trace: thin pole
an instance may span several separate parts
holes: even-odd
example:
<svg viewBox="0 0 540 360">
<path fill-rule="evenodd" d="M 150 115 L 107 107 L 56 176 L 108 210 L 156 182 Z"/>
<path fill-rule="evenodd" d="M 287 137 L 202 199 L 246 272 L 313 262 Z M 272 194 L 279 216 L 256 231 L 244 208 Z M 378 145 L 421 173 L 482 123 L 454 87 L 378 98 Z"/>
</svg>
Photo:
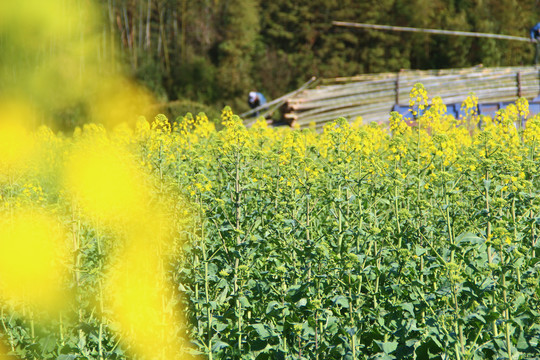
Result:
<svg viewBox="0 0 540 360">
<path fill-rule="evenodd" d="M 532 41 L 528 38 L 515 36 L 494 34 L 486 33 L 470 32 L 456 31 L 432 29 L 405 27 L 382 25 L 359 23 L 344 22 L 338 21 L 333 21 L 332 24 L 336 26 L 360 28 L 363 28 L 379 30 L 400 31 L 407 32 L 416 32 L 436 34 L 444 35 L 463 36 L 474 37 L 489 38 L 519 41 L 528 42 Z"/>
</svg>

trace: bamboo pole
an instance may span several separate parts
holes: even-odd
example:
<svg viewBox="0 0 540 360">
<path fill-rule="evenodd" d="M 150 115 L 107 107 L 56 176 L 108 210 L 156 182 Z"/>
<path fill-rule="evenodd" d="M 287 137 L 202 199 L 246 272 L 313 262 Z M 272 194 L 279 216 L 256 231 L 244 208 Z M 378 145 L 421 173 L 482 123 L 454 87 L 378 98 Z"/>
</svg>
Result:
<svg viewBox="0 0 540 360">
<path fill-rule="evenodd" d="M 505 73 L 496 74 L 472 74 L 465 76 L 459 76 L 455 75 L 440 77 L 416 78 L 410 78 L 400 77 L 400 97 L 403 90 L 408 93 L 416 82 L 422 82 L 431 93 L 440 87 L 445 88 L 450 81 L 453 87 L 460 85 L 470 88 L 479 83 L 510 79 L 509 81 L 515 82 L 516 73 Z M 321 87 L 317 89 L 309 89 L 302 93 L 302 98 L 293 98 L 288 102 L 292 105 L 319 100 L 326 100 L 332 98 L 371 92 L 383 89 L 395 89 L 395 80 L 389 79 L 382 82 L 361 82 L 339 86 L 332 86 L 331 88 Z M 527 81 L 524 79 L 537 79 L 538 75 L 536 71 L 532 73 L 521 72 L 522 82 Z"/>
<path fill-rule="evenodd" d="M 370 100 L 362 99 L 356 102 L 352 102 L 345 105 L 339 104 L 323 107 L 316 107 L 308 111 L 292 112 L 288 113 L 286 118 L 301 119 L 310 119 L 325 118 L 332 121 L 335 117 L 344 116 L 353 109 L 354 112 L 358 111 L 363 114 L 369 114 L 375 108 L 384 108 L 387 116 L 395 103 L 391 94 L 385 97 L 377 98 Z M 482 102 L 503 102 L 516 100 L 515 86 L 507 86 L 495 89 L 490 87 L 480 88 L 476 88 L 476 93 Z M 462 103 L 467 97 L 467 93 L 454 94 L 444 94 L 441 96 L 444 102 L 450 104 Z M 522 88 L 524 95 L 530 94 L 532 98 L 539 87 L 531 86 L 526 88 Z"/>
<path fill-rule="evenodd" d="M 425 70 L 416 70 L 406 69 L 402 70 L 400 76 L 404 78 L 413 77 L 423 77 L 434 76 L 438 77 L 452 75 L 460 75 L 480 73 L 484 74 L 488 73 L 503 72 L 515 72 L 519 71 L 528 72 L 535 72 L 538 70 L 533 66 L 498 67 L 493 67 L 485 68 L 481 66 L 475 66 L 475 67 L 451 69 Z M 371 80 L 377 80 L 389 78 L 395 78 L 396 74 L 395 72 L 391 73 L 367 74 L 361 74 L 349 77 L 342 77 L 321 79 L 321 85 L 326 86 L 332 85 L 334 86 L 343 85 L 343 83 L 359 82 Z"/>
<path fill-rule="evenodd" d="M 286 118 L 293 120 L 300 125 L 305 124 L 331 121 L 339 117 L 350 117 L 362 116 L 365 121 L 386 121 L 391 110 L 394 104 L 389 102 L 371 105 L 357 106 L 346 108 L 337 108 L 332 110 L 326 109 L 319 114 L 312 114 L 308 115 L 303 113 L 292 113 L 286 114 Z M 515 96 L 508 96 L 508 91 L 513 88 L 507 88 L 495 93 L 491 90 L 483 91 L 478 94 L 483 98 L 483 102 L 495 103 L 502 102 L 515 101 Z M 454 103 L 458 103 L 464 101 L 466 96 L 461 96 L 460 98 L 450 99 Z"/>
<path fill-rule="evenodd" d="M 506 40 L 528 42 L 532 41 L 528 38 L 515 36 L 484 33 L 473 32 L 455 31 L 435 29 L 431 29 L 407 27 L 392 26 L 361 23 L 357 23 L 337 21 L 333 21 L 332 24 L 336 26 L 347 27 L 361 28 L 392 31 L 411 32 L 416 32 L 443 35 L 460 36 L 484 38 L 489 38 Z"/>
<path fill-rule="evenodd" d="M 383 93 L 391 92 L 393 95 L 395 92 L 395 87 L 393 86 L 376 87 L 366 86 L 355 91 L 355 89 L 340 94 L 336 96 L 335 94 L 329 94 L 326 96 L 322 94 L 316 97 L 305 97 L 296 99 L 293 101 L 289 102 L 289 106 L 294 110 L 316 106 L 320 106 L 327 103 L 346 102 L 349 100 L 353 100 L 358 97 L 367 98 L 375 97 Z"/>
<path fill-rule="evenodd" d="M 371 74 L 349 78 L 353 82 L 345 83 L 331 79 L 324 80 L 315 88 L 307 88 L 286 101 L 291 112 L 284 114 L 285 118 L 302 127 L 313 122 L 318 126 L 342 116 L 350 119 L 361 115 L 365 121 L 386 121 L 397 99 L 407 102 L 410 89 L 418 82 L 422 82 L 432 96 L 440 96 L 445 104 L 458 104 L 465 100 L 469 92 L 473 91 L 482 103 L 512 102 L 520 95 L 530 99 L 538 95 L 540 87 L 540 75 L 536 67 L 476 68 L 419 71 L 415 70 L 405 70 L 399 73 Z M 399 74 L 399 87 L 395 86 Z"/>
<path fill-rule="evenodd" d="M 489 85 L 495 88 L 503 84 L 515 85 L 515 81 L 516 74 L 508 74 L 495 74 L 488 76 L 485 75 L 465 78 L 461 77 L 454 77 L 450 79 L 413 79 L 400 81 L 400 97 L 403 91 L 408 92 L 416 82 L 420 81 L 425 85 L 429 92 L 440 96 L 441 92 L 448 93 L 448 91 L 455 92 L 470 91 L 482 86 Z M 374 86 L 369 83 L 359 84 L 352 88 L 346 88 L 341 91 L 327 91 L 319 90 L 316 94 L 312 94 L 313 90 L 307 90 L 302 94 L 302 98 L 294 98 L 289 101 L 289 104 L 294 110 L 319 106 L 327 103 L 346 102 L 359 96 L 370 98 L 375 94 L 385 91 L 395 91 L 395 86 L 391 80 L 386 83 Z M 532 74 L 521 74 L 521 84 L 534 83 L 538 83 L 538 77 L 536 73 Z M 448 88 L 448 83 L 452 83 L 452 87 Z"/>
<path fill-rule="evenodd" d="M 299 111 L 303 111 L 307 113 L 312 109 L 323 109 L 329 107 L 334 108 L 338 108 L 345 107 L 353 105 L 370 104 L 374 102 L 380 102 L 384 101 L 394 103 L 395 94 L 393 88 L 388 90 L 374 93 L 364 94 L 337 99 L 333 99 L 312 103 L 297 104 L 297 105 L 290 107 L 294 110 Z"/>
</svg>

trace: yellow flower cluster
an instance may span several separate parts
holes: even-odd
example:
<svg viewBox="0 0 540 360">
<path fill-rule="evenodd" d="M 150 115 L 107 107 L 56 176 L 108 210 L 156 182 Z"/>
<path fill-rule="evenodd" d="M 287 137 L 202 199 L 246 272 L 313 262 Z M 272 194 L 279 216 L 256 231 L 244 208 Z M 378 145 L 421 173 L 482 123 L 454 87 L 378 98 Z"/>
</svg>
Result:
<svg viewBox="0 0 540 360">
<path fill-rule="evenodd" d="M 428 98 L 427 91 L 422 83 L 417 83 L 411 90 L 409 97 L 409 106 L 412 113 L 415 117 L 422 113 L 426 108 L 428 104 Z"/>
<path fill-rule="evenodd" d="M 404 248 L 405 232 L 420 234 L 425 214 L 432 223 L 426 229 L 444 224 L 436 237 L 456 241 L 452 226 L 485 235 L 490 246 L 519 246 L 514 228 L 497 222 L 506 217 L 524 217 L 535 204 L 515 208 L 514 199 L 529 196 L 537 173 L 540 135 L 540 116 L 530 117 L 526 98 L 499 111 L 494 118 L 479 116 L 476 111 L 477 98 L 471 93 L 462 107 L 463 117 L 456 119 L 448 113 L 442 98 L 429 99 L 426 89 L 417 83 L 411 92 L 410 105 L 415 120 L 410 126 L 397 111 L 390 114 L 388 126 L 374 123 L 364 125 L 359 117 L 351 125 L 345 117 L 326 124 L 320 133 L 313 129 L 298 130 L 269 127 L 264 119 L 258 119 L 250 129 L 227 107 L 221 112 L 221 131 L 204 114 L 180 116 L 174 122 L 159 114 L 150 122 L 140 117 L 133 128 L 119 125 L 113 131 L 92 123 L 76 129 L 72 137 L 63 137 L 43 127 L 34 133 L 15 128 L 10 133 L 33 144 L 31 151 L 21 146 L 0 145 L 0 201 L 1 214 L 15 214 L 1 237 L 21 237 L 23 244 L 32 244 L 32 234 L 23 226 L 28 220 L 18 212 L 27 209 L 55 209 L 53 219 L 35 215 L 36 224 L 31 233 L 47 235 L 51 228 L 68 223 L 76 230 L 79 221 L 112 227 L 127 240 L 119 245 L 125 258 L 111 256 L 112 275 L 102 285 L 114 296 L 107 304 L 126 334 L 151 322 L 153 310 L 172 327 L 176 319 L 162 314 L 163 300 L 169 296 L 164 267 L 159 257 L 147 259 L 147 253 L 164 252 L 174 247 L 171 235 L 188 237 L 197 243 L 197 263 L 201 263 L 206 237 L 212 237 L 227 256 L 244 248 L 269 245 L 303 247 L 318 239 L 310 251 L 316 256 L 332 253 L 346 269 L 354 269 L 360 262 L 357 253 L 340 253 L 341 249 L 361 248 L 362 242 L 381 237 L 397 248 L 401 258 L 416 261 L 423 257 Z M 161 329 L 161 325 L 155 323 L 131 339 L 143 353 L 163 346 L 172 349 L 179 345 L 166 339 L 153 345 L 143 341 L 148 335 Z M 253 268 L 233 262 L 211 276 L 240 282 Z M 463 264 L 456 260 L 447 263 L 445 269 L 453 282 L 462 282 Z M 27 297 L 27 283 L 19 289 L 17 276 L 7 284 Z M 57 242 L 78 237 L 63 236 L 44 249 L 44 255 L 53 252 Z M 289 268 L 279 264 L 273 273 L 285 279 Z M 131 284 L 129 265 L 140 264 L 133 272 L 140 284 Z M 469 199 L 462 214 L 457 213 L 463 198 Z M 45 267 L 46 262 L 36 250 L 35 260 Z M 24 276 L 34 276 L 40 269 L 29 266 L 32 271 Z M 328 233 L 337 235 L 326 244 Z M 64 215 L 63 222 L 56 219 L 56 213 Z M 53 178 L 62 172 L 61 181 Z"/>
</svg>

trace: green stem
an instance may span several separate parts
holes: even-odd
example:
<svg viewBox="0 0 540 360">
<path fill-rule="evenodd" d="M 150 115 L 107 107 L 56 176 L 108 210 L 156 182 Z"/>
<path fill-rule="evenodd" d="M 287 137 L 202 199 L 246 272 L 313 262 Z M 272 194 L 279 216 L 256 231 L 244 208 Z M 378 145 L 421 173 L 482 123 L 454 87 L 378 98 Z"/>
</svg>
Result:
<svg viewBox="0 0 540 360">
<path fill-rule="evenodd" d="M 234 191 L 235 213 L 235 221 L 236 243 L 237 247 L 241 245 L 240 228 L 240 221 L 241 213 L 240 202 L 241 198 L 240 177 L 240 154 L 238 149 L 235 155 L 235 184 Z M 236 303 L 236 307 L 238 330 L 238 349 L 241 355 L 242 349 L 242 311 L 240 302 L 238 299 L 238 295 L 239 290 L 238 283 L 238 277 L 239 257 L 237 256 L 235 260 L 234 269 L 234 293 L 237 298 Z"/>
<path fill-rule="evenodd" d="M 5 320 L 4 306 L 2 306 L 1 309 L 1 313 L 0 315 L 3 328 L 5 333 L 8 334 L 10 347 L 11 347 L 11 351 L 14 352 L 15 351 L 14 340 L 12 332 L 8 330 Z"/>
<path fill-rule="evenodd" d="M 445 215 L 449 241 L 454 247 L 451 252 L 451 257 L 450 261 L 454 263 L 455 249 L 455 241 L 451 220 L 450 212 L 449 208 L 450 208 L 448 196 L 446 189 L 446 183 L 444 180 L 443 185 L 443 190 L 445 201 Z"/>
<path fill-rule="evenodd" d="M 59 316 L 59 326 L 60 338 L 60 342 L 61 346 L 63 346 L 65 345 L 64 332 L 64 326 L 62 313 L 60 313 Z"/>
<path fill-rule="evenodd" d="M 201 225 L 200 224 L 201 234 L 201 244 L 204 266 L 205 296 L 207 312 L 207 340 L 208 354 L 209 360 L 212 360 L 213 356 L 212 351 L 212 313 L 209 298 L 209 279 L 208 258 L 206 246 L 204 219 L 202 198 L 203 197 L 199 196 L 199 214 Z"/>
<path fill-rule="evenodd" d="M 375 282 L 375 287 L 373 297 L 374 308 L 377 308 L 378 304 L 377 300 L 377 296 L 379 288 L 379 275 L 377 275 Z M 374 253 L 377 258 L 376 263 L 376 264 L 378 271 L 377 273 L 379 274 L 380 272 L 380 258 L 378 254 L 377 242 L 374 245 Z"/>
<path fill-rule="evenodd" d="M 454 316 L 455 324 L 456 329 L 459 336 L 459 346 L 460 352 L 456 353 L 458 360 L 461 356 L 461 354 L 465 354 L 465 342 L 463 332 L 463 327 L 462 325 L 458 323 L 459 313 L 459 304 L 457 298 L 457 292 L 455 283 L 453 283 L 452 286 L 453 297 L 455 314 Z"/>
<path fill-rule="evenodd" d="M 81 228 L 80 219 L 76 215 L 75 209 L 72 209 L 72 223 L 73 247 L 75 256 L 74 263 L 74 273 L 76 289 L 78 308 L 78 312 L 79 324 L 83 323 L 82 297 L 81 284 L 80 274 L 81 270 L 81 245 L 80 226 Z M 80 328 L 78 332 L 79 337 L 79 341 L 83 342 L 84 338 L 84 331 Z"/>
<path fill-rule="evenodd" d="M 351 276 L 351 272 L 349 269 L 348 274 L 348 293 L 350 301 L 349 308 L 349 316 L 350 324 L 351 328 L 353 328 L 355 323 L 354 320 L 354 313 L 355 315 L 354 305 L 352 301 L 352 291 Z M 353 359 L 357 359 L 356 352 L 356 333 L 352 333 L 354 334 L 351 334 L 351 341 L 352 355 Z"/>
<path fill-rule="evenodd" d="M 513 197 L 512 196 L 511 212 L 513 227 L 514 243 L 517 244 L 518 242 L 518 235 L 516 217 L 516 208 L 515 204 L 516 202 L 515 197 L 515 193 Z M 521 277 L 519 265 L 515 267 L 517 281 L 518 285 L 521 285 Z"/>
<path fill-rule="evenodd" d="M 343 219 L 341 205 L 340 203 L 339 205 L 335 206 L 336 211 L 338 218 L 338 255 L 341 260 L 343 257 Z M 341 183 L 338 187 L 338 197 L 341 201 L 342 194 L 342 190 Z"/>
<path fill-rule="evenodd" d="M 512 360 L 512 345 L 510 335 L 510 329 L 509 318 L 510 320 L 507 295 L 506 284 L 506 271 L 502 271 L 501 278 L 502 276 L 502 286 L 503 302 L 505 309 L 503 313 L 505 320 L 505 339 L 506 341 L 508 358 Z M 499 246 L 499 250 L 501 261 L 501 268 L 504 269 L 504 267 L 503 246 L 502 241 Z"/>
<path fill-rule="evenodd" d="M 104 310 L 104 301 L 102 281 L 101 276 L 98 280 L 98 288 L 99 294 L 98 294 L 100 310 L 101 318 L 99 329 L 98 338 L 98 352 L 99 360 L 103 360 L 103 348 L 102 344 L 103 338 L 103 325 L 105 321 Z M 99 260 L 99 266 L 100 272 L 103 271 L 102 257 L 101 240 L 100 242 L 99 230 L 96 234 L 96 238 Z"/>
<path fill-rule="evenodd" d="M 35 327 L 34 312 L 31 308 L 29 311 L 30 322 L 31 338 L 32 343 L 36 343 L 35 332 Z M 34 355 L 32 359 L 36 359 Z"/>
<path fill-rule="evenodd" d="M 306 193 L 306 242 L 309 248 L 311 248 L 312 244 L 311 244 L 310 223 L 310 208 L 309 195 L 309 186 Z M 308 263 L 307 282 L 311 281 L 311 274 L 312 270 L 311 265 L 311 261 L 309 261 Z"/>
<path fill-rule="evenodd" d="M 490 210 L 490 201 L 488 185 L 487 185 L 490 180 L 489 174 L 489 170 L 486 168 L 484 176 L 485 186 L 484 185 L 485 195 L 485 201 L 487 221 L 486 228 L 486 238 L 488 242 L 487 250 L 488 260 L 488 264 L 492 266 L 492 258 L 491 237 L 491 233 Z M 492 323 L 494 334 L 496 336 L 498 336 L 498 330 L 495 318 Z M 491 305 L 495 308 L 495 296 L 496 295 L 492 294 L 491 301 Z M 486 159 L 490 156 L 488 156 L 487 146 L 485 149 Z"/>
<path fill-rule="evenodd" d="M 397 186 L 398 188 L 397 179 L 394 184 L 394 209 L 396 221 L 397 230 L 398 234 L 398 249 L 400 249 L 402 245 L 401 232 L 400 220 L 399 216 L 398 195 L 398 191 Z M 395 169 L 397 169 L 397 161 L 395 161 Z"/>
<path fill-rule="evenodd" d="M 100 322 L 99 328 L 98 339 L 98 355 L 100 360 L 103 360 L 103 349 L 102 345 L 103 333 L 103 322 Z"/>
</svg>

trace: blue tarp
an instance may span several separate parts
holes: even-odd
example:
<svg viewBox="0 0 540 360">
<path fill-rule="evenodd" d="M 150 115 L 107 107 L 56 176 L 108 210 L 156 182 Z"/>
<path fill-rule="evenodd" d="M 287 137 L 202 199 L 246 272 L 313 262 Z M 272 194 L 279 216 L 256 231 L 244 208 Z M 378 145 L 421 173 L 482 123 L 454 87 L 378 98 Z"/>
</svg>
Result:
<svg viewBox="0 0 540 360">
<path fill-rule="evenodd" d="M 515 102 L 508 101 L 510 102 L 506 102 L 486 103 L 478 104 L 478 115 L 484 115 L 494 117 L 497 111 Z M 464 112 L 461 109 L 461 104 L 447 104 L 447 113 L 457 118 L 464 116 Z M 392 111 L 396 111 L 403 115 L 404 119 L 409 120 L 413 120 L 413 117 L 407 105 L 401 105 L 397 104 L 393 107 Z M 534 115 L 540 113 L 540 96 L 529 102 L 529 111 L 531 115 Z"/>
</svg>

